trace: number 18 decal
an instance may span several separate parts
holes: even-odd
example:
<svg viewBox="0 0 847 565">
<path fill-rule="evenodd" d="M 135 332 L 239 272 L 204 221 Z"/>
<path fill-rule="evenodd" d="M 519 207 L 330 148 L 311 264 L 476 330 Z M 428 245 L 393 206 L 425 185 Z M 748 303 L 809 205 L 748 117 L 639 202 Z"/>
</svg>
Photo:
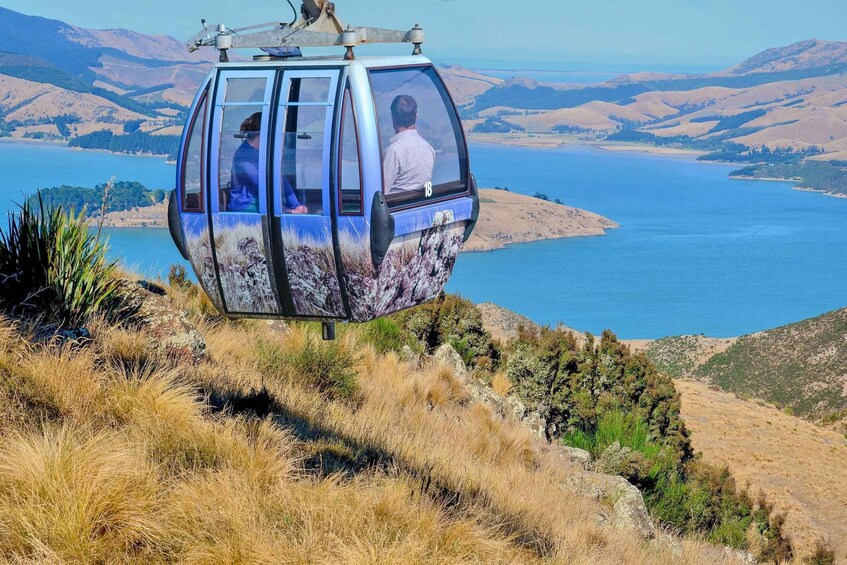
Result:
<svg viewBox="0 0 847 565">
<path fill-rule="evenodd" d="M 425 187 L 425 197 L 428 198 L 432 196 L 433 194 L 433 185 L 431 181 L 430 181 L 425 184 L 424 189 Z"/>
</svg>

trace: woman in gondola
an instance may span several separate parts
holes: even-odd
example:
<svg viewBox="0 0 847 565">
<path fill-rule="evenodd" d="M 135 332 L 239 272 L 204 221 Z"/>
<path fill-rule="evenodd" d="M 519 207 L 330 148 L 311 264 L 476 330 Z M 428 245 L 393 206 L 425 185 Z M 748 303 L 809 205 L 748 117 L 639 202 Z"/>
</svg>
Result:
<svg viewBox="0 0 847 565">
<path fill-rule="evenodd" d="M 235 152 L 232 162 L 231 177 L 231 186 L 228 207 L 228 211 L 246 212 L 258 212 L 259 174 L 259 150 L 262 112 L 255 112 L 241 123 L 239 136 L 245 139 Z M 301 214 L 308 213 L 308 208 L 300 203 L 287 179 L 284 179 L 284 209 L 285 213 Z"/>
</svg>

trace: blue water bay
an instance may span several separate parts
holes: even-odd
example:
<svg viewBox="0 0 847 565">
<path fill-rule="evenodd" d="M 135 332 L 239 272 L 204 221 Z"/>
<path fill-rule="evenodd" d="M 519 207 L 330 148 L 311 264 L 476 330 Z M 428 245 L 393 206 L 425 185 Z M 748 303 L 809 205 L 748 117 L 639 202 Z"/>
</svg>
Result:
<svg viewBox="0 0 847 565">
<path fill-rule="evenodd" d="M 847 200 L 793 190 L 788 183 L 729 180 L 730 166 L 699 163 L 689 157 L 655 157 L 642 154 L 619 154 L 589 148 L 571 147 L 551 150 L 475 145 L 471 147 L 472 167 L 481 187 L 508 186 L 512 191 L 531 194 L 537 191 L 615 220 L 622 226 L 603 237 L 575 238 L 518 245 L 494 252 L 461 254 L 448 288 L 475 301 L 491 301 L 547 324 L 561 323 L 596 333 L 607 327 L 626 338 L 650 338 L 683 333 L 704 333 L 717 336 L 739 335 L 789 323 L 847 305 Z M 151 187 L 172 188 L 175 168 L 158 159 L 73 151 L 58 147 L 1 143 L 0 154 L 0 212 L 9 209 L 12 200 L 41 187 L 63 184 L 90 186 L 116 175 L 121 180 L 137 180 Z M 130 267 L 149 276 L 163 276 L 171 263 L 182 262 L 164 229 L 108 229 L 113 255 L 122 257 Z"/>
<path fill-rule="evenodd" d="M 609 327 L 625 338 L 649 338 L 682 333 L 704 333 L 717 336 L 737 335 L 777 326 L 847 305 L 847 200 L 793 190 L 790 183 L 730 180 L 731 166 L 700 163 L 689 157 L 657 157 L 640 154 L 614 154 L 595 149 L 574 147 L 551 150 L 477 146 L 472 153 L 474 171 L 481 186 L 506 186 L 515 191 L 532 194 L 536 190 L 575 206 L 605 215 L 622 225 L 604 237 L 570 239 L 513 246 L 503 251 L 461 255 L 449 287 L 475 301 L 489 300 L 546 323 L 562 322 L 573 327 L 594 332 Z"/>
</svg>

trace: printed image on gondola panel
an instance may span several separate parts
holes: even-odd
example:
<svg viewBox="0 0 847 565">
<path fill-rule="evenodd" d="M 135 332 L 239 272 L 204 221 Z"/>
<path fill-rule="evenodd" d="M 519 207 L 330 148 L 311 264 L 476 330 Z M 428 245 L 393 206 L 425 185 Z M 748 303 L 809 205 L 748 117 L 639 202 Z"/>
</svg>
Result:
<svg viewBox="0 0 847 565">
<path fill-rule="evenodd" d="M 348 219 L 340 230 L 340 247 L 345 269 L 345 282 L 351 309 L 353 321 L 365 321 L 411 307 L 436 297 L 443 289 L 451 273 L 461 247 L 466 221 L 457 221 L 453 210 L 444 210 L 434 215 L 422 213 L 412 220 L 424 221 L 430 217 L 425 226 L 418 224 L 418 229 L 410 229 L 407 235 L 398 237 L 391 245 L 382 264 L 374 268 L 370 250 L 369 226 L 362 220 Z"/>
<path fill-rule="evenodd" d="M 291 296 L 297 315 L 320 317 L 343 317 L 345 313 L 339 284 L 329 223 L 323 216 L 301 215 L 297 217 L 283 216 L 282 221 L 283 229 L 282 238 Z"/>
<path fill-rule="evenodd" d="M 224 310 L 216 278 L 214 261 L 211 249 L 209 227 L 206 215 L 184 214 L 182 218 L 185 238 L 192 266 L 202 287 L 212 302 L 220 310 Z"/>
<path fill-rule="evenodd" d="M 278 314 L 280 310 L 270 276 L 266 255 L 266 245 L 260 216 L 249 214 L 220 214 L 214 220 L 215 247 L 222 290 L 226 301 L 227 311 L 235 313 Z"/>
</svg>

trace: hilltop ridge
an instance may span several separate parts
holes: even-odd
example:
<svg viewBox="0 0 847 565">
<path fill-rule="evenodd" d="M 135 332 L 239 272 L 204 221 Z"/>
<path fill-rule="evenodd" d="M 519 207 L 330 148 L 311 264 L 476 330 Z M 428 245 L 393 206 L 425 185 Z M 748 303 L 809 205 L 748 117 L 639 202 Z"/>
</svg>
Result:
<svg viewBox="0 0 847 565">
<path fill-rule="evenodd" d="M 577 452 L 542 441 L 516 419 L 521 403 L 498 396 L 473 379 L 453 347 L 445 344 L 434 356 L 384 349 L 391 335 L 351 330 L 334 343 L 321 343 L 313 327 L 247 322 L 225 324 L 207 308 L 196 286 L 174 286 L 151 294 L 132 285 L 142 295 L 131 325 L 92 321 L 85 345 L 68 349 L 33 343 L 22 327 L 3 319 L 0 325 L 0 504 L 5 526 L 0 531 L 0 555 L 13 560 L 111 560 L 164 563 L 198 560 L 265 563 L 307 555 L 310 561 L 374 562 L 603 563 L 736 563 L 739 556 L 723 548 L 654 531 L 639 492 L 622 478 L 587 471 Z"/>
<path fill-rule="evenodd" d="M 759 398 L 785 409 L 796 415 L 816 420 L 847 411 L 847 307 L 777 328 L 732 339 L 717 340 L 701 336 L 677 336 L 654 341 L 647 346 L 646 353 L 670 376 L 694 378 L 748 398 Z"/>
<path fill-rule="evenodd" d="M 794 70 L 825 68 L 831 66 L 843 66 L 847 61 L 847 42 L 841 41 L 826 41 L 814 39 L 810 39 L 797 42 L 786 46 L 769 48 L 720 73 L 738 75 L 757 72 L 764 73 L 771 73 Z"/>
</svg>

